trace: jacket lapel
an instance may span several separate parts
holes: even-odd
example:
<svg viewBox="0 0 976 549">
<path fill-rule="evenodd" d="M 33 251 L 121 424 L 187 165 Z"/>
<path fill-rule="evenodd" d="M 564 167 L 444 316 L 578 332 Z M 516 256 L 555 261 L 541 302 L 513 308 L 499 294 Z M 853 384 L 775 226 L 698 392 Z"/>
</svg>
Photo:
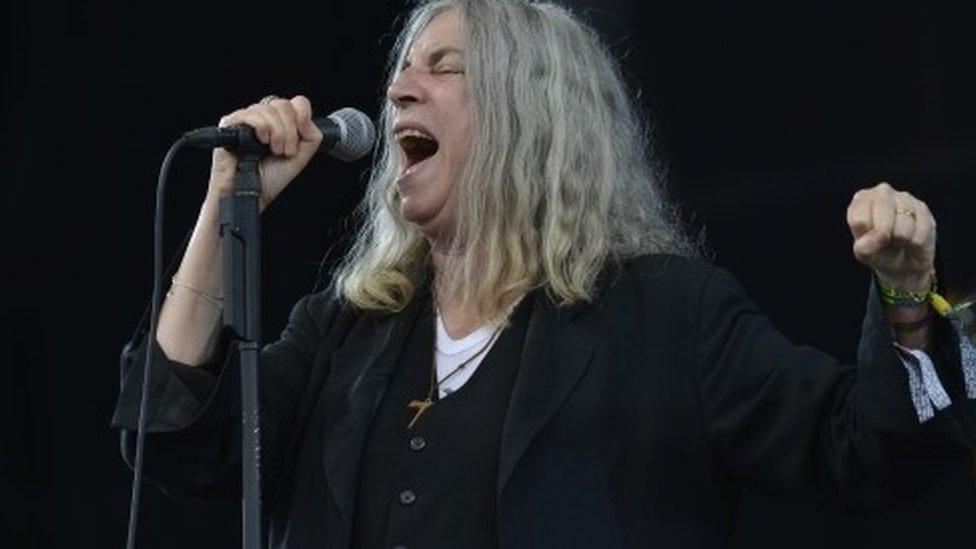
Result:
<svg viewBox="0 0 976 549">
<path fill-rule="evenodd" d="M 593 350 L 592 340 L 584 322 L 578 316 L 588 305 L 580 304 L 559 308 L 550 300 L 544 291 L 537 291 L 525 337 L 517 377 L 503 426 L 500 450 L 497 495 L 499 499 L 518 462 L 534 438 L 549 421 L 571 392 L 589 364 Z"/>
<path fill-rule="evenodd" d="M 328 483 L 348 533 L 351 526 L 361 456 L 371 423 L 385 393 L 408 335 L 420 311 L 419 299 L 415 299 L 402 313 L 377 319 L 371 333 L 350 346 L 332 353 L 332 372 L 340 373 L 327 389 L 338 403 L 330 407 L 331 412 L 325 423 L 323 441 L 323 461 Z"/>
<path fill-rule="evenodd" d="M 542 291 L 535 292 L 533 307 L 526 333 L 517 376 L 503 426 L 500 450 L 497 494 L 499 498 L 516 465 L 534 438 L 549 421 L 568 396 L 588 366 L 593 352 L 593 345 L 581 313 L 588 305 L 577 305 L 559 308 Z M 403 313 L 377 319 L 371 333 L 355 343 L 332 353 L 332 367 L 337 376 L 328 391 L 338 391 L 337 402 L 325 424 L 323 459 L 328 482 L 348 535 L 352 522 L 359 467 L 368 430 L 386 390 L 410 330 L 419 314 L 421 299 L 415 299 Z"/>
</svg>

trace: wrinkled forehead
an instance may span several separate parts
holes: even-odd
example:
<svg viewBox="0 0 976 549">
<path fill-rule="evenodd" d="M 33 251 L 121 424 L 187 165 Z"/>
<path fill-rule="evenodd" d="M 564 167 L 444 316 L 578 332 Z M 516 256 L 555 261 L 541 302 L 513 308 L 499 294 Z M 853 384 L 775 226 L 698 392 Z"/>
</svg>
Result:
<svg viewBox="0 0 976 549">
<path fill-rule="evenodd" d="M 426 61 L 433 57 L 440 58 L 449 55 L 463 55 L 463 41 L 461 27 L 461 17 L 457 8 L 450 7 L 444 9 L 432 17 L 427 23 L 416 30 L 404 54 L 404 61 L 412 64 Z"/>
</svg>

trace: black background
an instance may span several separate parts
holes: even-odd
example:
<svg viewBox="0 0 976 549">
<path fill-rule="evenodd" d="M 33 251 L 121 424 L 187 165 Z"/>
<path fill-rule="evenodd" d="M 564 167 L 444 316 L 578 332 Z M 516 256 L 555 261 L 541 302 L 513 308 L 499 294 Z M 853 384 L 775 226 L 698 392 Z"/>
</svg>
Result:
<svg viewBox="0 0 976 549">
<path fill-rule="evenodd" d="M 265 5 L 223 2 L 15 0 L 5 5 L 0 214 L 2 316 L 0 394 L 3 497 L 1 544 L 6 547 L 110 547 L 123 545 L 130 475 L 117 453 L 117 435 L 107 428 L 117 389 L 117 356 L 148 300 L 151 284 L 151 228 L 156 172 L 167 145 L 186 129 L 215 123 L 220 115 L 270 94 L 307 94 L 322 113 L 351 104 L 375 116 L 381 101 L 382 70 L 403 5 L 392 2 L 309 2 Z M 972 18 L 959 5 L 938 2 L 686 1 L 597 0 L 572 4 L 605 35 L 654 124 L 658 155 L 667 162 L 671 192 L 694 227 L 704 228 L 716 262 L 734 270 L 755 299 L 788 336 L 852 361 L 869 273 L 853 260 L 843 213 L 854 190 L 886 180 L 927 200 L 939 220 L 942 285 L 953 297 L 973 290 L 976 273 L 970 212 L 976 193 L 976 80 L 972 68 Z M 971 541 L 976 492 L 972 467 L 958 467 L 917 504 L 868 517 L 854 517 L 749 493 L 744 501 L 736 547 L 908 547 L 922 542 Z M 265 339 L 278 333 L 293 302 L 313 287 L 321 259 L 348 231 L 349 215 L 362 193 L 366 165 L 313 164 L 265 215 Z M 233 505 L 172 501 L 151 488 L 144 492 L 142 547 L 226 547 L 239 541 L 238 513 Z M 206 182 L 208 155 L 191 150 L 176 160 L 168 203 L 168 250 L 191 228 Z"/>
</svg>

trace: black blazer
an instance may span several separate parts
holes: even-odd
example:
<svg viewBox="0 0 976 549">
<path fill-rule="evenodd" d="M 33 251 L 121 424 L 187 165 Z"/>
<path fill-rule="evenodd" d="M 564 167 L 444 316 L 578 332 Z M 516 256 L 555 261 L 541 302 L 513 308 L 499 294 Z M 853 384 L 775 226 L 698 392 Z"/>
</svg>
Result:
<svg viewBox="0 0 976 549">
<path fill-rule="evenodd" d="M 965 398 L 958 354 L 951 329 L 940 322 L 934 358 L 954 405 L 920 425 L 910 401 L 906 374 L 873 293 L 870 297 L 856 366 L 841 365 L 817 350 L 792 344 L 772 327 L 726 271 L 678 257 L 650 256 L 634 260 L 608 276 L 594 303 L 557 308 L 543 291 L 537 292 L 502 436 L 497 484 L 498 538 L 503 548 L 572 547 L 725 547 L 729 538 L 742 485 L 785 496 L 811 498 L 833 505 L 867 506 L 910 497 L 926 479 L 918 470 L 923 462 L 932 470 L 976 447 L 976 405 Z M 396 315 L 380 316 L 343 309 L 328 293 L 316 293 L 299 300 L 280 339 L 264 348 L 261 357 L 264 481 L 272 547 L 348 547 L 358 467 L 365 436 L 397 360 L 413 306 Z M 200 369 L 169 362 L 155 344 L 158 361 L 153 383 L 146 460 L 146 477 L 171 494 L 235 499 L 239 493 L 239 397 L 236 352 Z M 122 387 L 113 425 L 122 429 L 123 454 L 132 463 L 145 335 L 143 327 L 122 353 Z"/>
</svg>

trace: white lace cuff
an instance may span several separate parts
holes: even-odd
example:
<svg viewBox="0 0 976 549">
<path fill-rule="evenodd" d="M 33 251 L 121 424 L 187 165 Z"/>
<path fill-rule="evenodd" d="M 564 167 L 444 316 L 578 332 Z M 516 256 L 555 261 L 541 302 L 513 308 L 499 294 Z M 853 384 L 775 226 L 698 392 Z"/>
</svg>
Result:
<svg viewBox="0 0 976 549">
<path fill-rule="evenodd" d="M 909 386 L 912 403 L 920 422 L 924 422 L 934 417 L 935 410 L 942 410 L 951 405 L 951 400 L 940 381 L 931 358 L 923 351 L 915 349 L 909 349 L 896 343 L 903 364 L 908 374 Z"/>
<path fill-rule="evenodd" d="M 900 357 L 908 375 L 910 394 L 912 403 L 920 422 L 923 423 L 934 417 L 936 410 L 943 410 L 953 403 L 940 381 L 933 362 L 927 353 L 920 350 L 907 348 L 895 343 L 895 347 L 900 351 Z M 976 347 L 962 328 L 954 323 L 958 335 L 960 355 L 966 395 L 967 399 L 976 399 Z"/>
</svg>

